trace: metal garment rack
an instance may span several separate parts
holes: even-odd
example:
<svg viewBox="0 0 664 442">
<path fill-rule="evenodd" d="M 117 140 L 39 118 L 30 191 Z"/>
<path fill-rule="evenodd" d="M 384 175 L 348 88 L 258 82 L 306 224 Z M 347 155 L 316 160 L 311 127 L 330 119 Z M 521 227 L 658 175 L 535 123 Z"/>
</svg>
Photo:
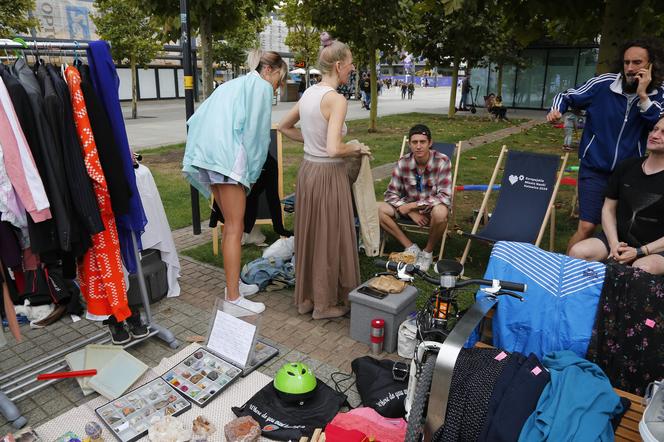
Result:
<svg viewBox="0 0 664 442">
<path fill-rule="evenodd" d="M 36 376 L 42 373 L 51 373 L 67 369 L 68 365 L 63 357 L 92 343 L 108 343 L 110 339 L 108 331 L 104 331 L 90 337 L 66 346 L 57 352 L 46 356 L 21 368 L 5 374 L 0 374 L 0 412 L 16 428 L 21 428 L 27 423 L 27 419 L 21 414 L 15 402 L 50 385 L 59 380 L 37 381 Z M 135 233 L 132 231 L 132 242 L 137 264 L 137 276 L 144 312 L 144 319 L 150 327 L 149 335 L 141 339 L 133 340 L 123 347 L 127 348 L 154 336 L 163 340 L 173 349 L 177 348 L 180 344 L 169 329 L 154 322 L 152 317 L 149 299 L 141 263 L 141 258 Z M 36 41 L 23 43 L 9 40 L 0 40 L 0 50 L 19 50 L 36 56 L 45 55 L 62 55 L 71 56 L 87 49 L 89 43 Z M 84 51 L 81 56 L 86 56 Z"/>
</svg>

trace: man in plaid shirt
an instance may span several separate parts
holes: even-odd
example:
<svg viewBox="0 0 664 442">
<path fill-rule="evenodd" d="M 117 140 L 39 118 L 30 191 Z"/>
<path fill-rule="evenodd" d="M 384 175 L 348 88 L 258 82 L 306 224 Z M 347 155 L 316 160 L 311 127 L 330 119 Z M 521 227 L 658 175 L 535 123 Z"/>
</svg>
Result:
<svg viewBox="0 0 664 442">
<path fill-rule="evenodd" d="M 397 239 L 404 247 L 406 252 L 413 253 L 416 257 L 416 265 L 426 272 L 432 263 L 434 246 L 440 242 L 446 226 L 451 203 L 451 162 L 447 156 L 431 149 L 432 143 L 431 131 L 427 126 L 419 124 L 412 127 L 409 132 L 409 140 L 410 152 L 402 157 L 395 166 L 390 183 L 384 195 L 385 202 L 378 203 L 380 226 L 388 233 Z M 429 226 L 429 236 L 425 248 L 421 249 L 409 239 L 397 224 L 396 219 L 411 220 L 416 226 Z"/>
</svg>

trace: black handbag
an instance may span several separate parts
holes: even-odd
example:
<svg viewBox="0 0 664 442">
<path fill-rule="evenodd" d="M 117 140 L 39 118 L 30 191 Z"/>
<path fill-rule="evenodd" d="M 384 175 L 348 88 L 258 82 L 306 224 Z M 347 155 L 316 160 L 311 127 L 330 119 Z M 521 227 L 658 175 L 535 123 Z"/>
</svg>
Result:
<svg viewBox="0 0 664 442">
<path fill-rule="evenodd" d="M 378 360 L 368 356 L 363 356 L 352 361 L 351 366 L 356 378 L 357 389 L 364 406 L 372 408 L 384 417 L 391 418 L 405 417 L 405 408 L 404 404 L 407 391 L 409 368 L 407 364 L 390 360 Z"/>
</svg>

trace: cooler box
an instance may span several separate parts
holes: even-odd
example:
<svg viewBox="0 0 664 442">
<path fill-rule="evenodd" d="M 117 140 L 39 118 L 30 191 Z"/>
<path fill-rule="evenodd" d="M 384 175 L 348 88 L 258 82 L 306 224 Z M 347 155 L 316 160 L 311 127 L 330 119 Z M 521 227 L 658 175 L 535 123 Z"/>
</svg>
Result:
<svg viewBox="0 0 664 442">
<path fill-rule="evenodd" d="M 416 302 L 418 291 L 415 287 L 408 285 L 401 293 L 391 294 L 382 299 L 379 299 L 357 292 L 357 288 L 349 293 L 349 298 L 351 305 L 351 314 L 350 335 L 352 339 L 370 345 L 371 319 L 381 318 L 385 320 L 384 341 L 384 352 L 394 353 L 397 349 L 398 335 L 398 328 L 411 312 L 416 311 Z"/>
</svg>

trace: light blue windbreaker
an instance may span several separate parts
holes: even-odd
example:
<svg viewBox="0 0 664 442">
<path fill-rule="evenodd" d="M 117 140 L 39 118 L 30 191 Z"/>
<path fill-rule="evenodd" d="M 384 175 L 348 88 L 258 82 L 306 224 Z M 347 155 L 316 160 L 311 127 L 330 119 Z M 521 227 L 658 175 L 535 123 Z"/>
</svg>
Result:
<svg viewBox="0 0 664 442">
<path fill-rule="evenodd" d="M 188 132 L 182 170 L 187 181 L 199 190 L 208 199 L 210 195 L 210 189 L 199 181 L 198 168 L 208 169 L 227 176 L 249 188 L 257 181 L 267 156 L 270 140 L 271 112 L 273 89 L 270 83 L 261 78 L 257 71 L 248 74 L 220 85 L 197 110 L 188 121 Z"/>
</svg>

